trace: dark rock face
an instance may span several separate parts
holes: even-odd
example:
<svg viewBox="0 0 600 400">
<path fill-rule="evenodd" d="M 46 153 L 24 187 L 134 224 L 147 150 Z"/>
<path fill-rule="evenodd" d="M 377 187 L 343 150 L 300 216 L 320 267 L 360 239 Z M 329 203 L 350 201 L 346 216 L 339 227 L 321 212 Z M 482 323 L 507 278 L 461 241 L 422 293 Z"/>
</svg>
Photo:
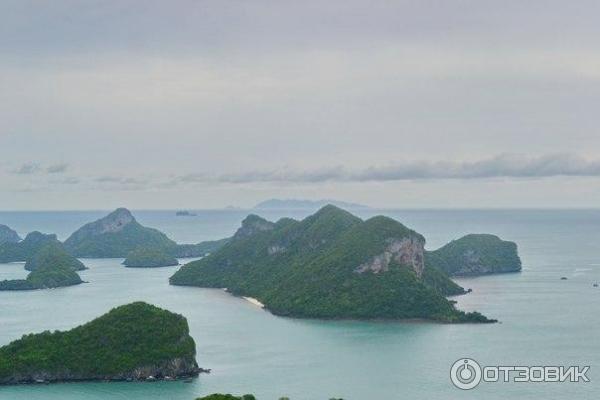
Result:
<svg viewBox="0 0 600 400">
<path fill-rule="evenodd" d="M 92 321 L 68 331 L 45 332 L 38 334 L 25 335 L 20 339 L 0 348 L 0 384 L 32 383 L 41 381 L 52 382 L 106 380 L 139 380 L 172 379 L 194 376 L 201 372 L 209 372 L 198 367 L 195 357 L 196 353 L 194 340 L 190 337 L 187 321 L 184 317 L 142 302 L 136 302 L 116 308 Z"/>
<path fill-rule="evenodd" d="M 4 244 L 5 243 L 17 243 L 21 241 L 21 237 L 17 234 L 17 232 L 13 230 L 9 227 L 5 225 L 0 224 L 0 245 Z"/>
</svg>

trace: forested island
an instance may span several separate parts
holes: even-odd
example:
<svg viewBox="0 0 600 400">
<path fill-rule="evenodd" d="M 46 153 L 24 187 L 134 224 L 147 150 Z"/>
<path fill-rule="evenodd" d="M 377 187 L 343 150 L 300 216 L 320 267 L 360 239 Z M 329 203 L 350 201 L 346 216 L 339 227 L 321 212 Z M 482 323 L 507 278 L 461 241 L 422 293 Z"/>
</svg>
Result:
<svg viewBox="0 0 600 400">
<path fill-rule="evenodd" d="M 12 241 L 6 242 L 0 245 L 0 263 L 18 262 L 22 262 L 26 261 L 42 248 L 49 244 L 60 244 L 55 234 L 45 234 L 35 231 L 30 233 L 21 241 L 16 242 Z"/>
<path fill-rule="evenodd" d="M 224 244 L 226 240 L 204 242 L 196 244 L 178 244 L 158 230 L 141 225 L 127 209 L 119 208 L 99 220 L 86 224 L 73 233 L 64 243 L 66 250 L 77 257 L 88 258 L 126 258 L 132 252 L 140 248 L 151 248 L 174 257 L 200 257 Z"/>
<path fill-rule="evenodd" d="M 24 335 L 22 338 L 0 348 L 0 384 L 10 384 L 44 382 L 56 382 L 98 380 L 142 380 L 171 379 L 194 376 L 203 371 L 196 363 L 196 348 L 194 340 L 190 335 L 187 320 L 182 316 L 143 302 L 137 302 L 115 308 L 106 314 L 92 321 L 68 331 L 58 331 Z"/>
<path fill-rule="evenodd" d="M 426 263 L 444 272 L 450 276 L 470 276 L 521 271 L 521 261 L 518 255 L 517 246 L 514 242 L 504 241 L 495 235 L 485 234 L 470 234 L 451 242 L 437 250 L 426 253 Z"/>
<path fill-rule="evenodd" d="M 495 322 L 478 313 L 466 313 L 456 309 L 451 301 L 444 296 L 465 293 L 464 289 L 450 280 L 444 271 L 426 263 L 423 236 L 389 217 L 377 216 L 365 221 L 335 206 L 329 205 L 301 221 L 285 218 L 273 223 L 255 215 L 249 215 L 229 242 L 207 257 L 184 266 L 169 279 L 172 284 L 226 289 L 235 295 L 257 298 L 268 310 L 277 315 L 305 318 L 400 319 L 421 319 L 445 322 Z"/>
<path fill-rule="evenodd" d="M 77 285 L 83 282 L 77 272 L 87 268 L 79 260 L 67 253 L 59 242 L 50 242 L 36 252 L 25 264 L 25 269 L 31 271 L 28 275 L 26 279 L 17 279 L 0 281 L 0 290 L 28 290 L 47 289 Z"/>
<path fill-rule="evenodd" d="M 129 253 L 127 257 L 123 262 L 126 267 L 137 268 L 148 268 L 172 266 L 180 265 L 177 259 L 164 251 L 157 249 L 148 248 L 144 247 L 145 248 L 139 248 Z"/>
</svg>

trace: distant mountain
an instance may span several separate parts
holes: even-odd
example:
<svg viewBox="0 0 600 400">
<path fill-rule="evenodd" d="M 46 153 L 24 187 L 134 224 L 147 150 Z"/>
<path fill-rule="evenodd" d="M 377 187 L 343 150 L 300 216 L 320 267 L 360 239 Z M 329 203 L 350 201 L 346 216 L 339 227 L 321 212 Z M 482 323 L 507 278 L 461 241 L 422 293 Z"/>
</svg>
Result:
<svg viewBox="0 0 600 400">
<path fill-rule="evenodd" d="M 465 292 L 441 271 L 427 266 L 424 259 L 424 237 L 391 218 L 376 216 L 365 221 L 333 205 L 328 205 L 301 221 L 285 218 L 273 223 L 255 215 L 248 216 L 230 241 L 211 255 L 182 267 L 170 280 L 171 284 L 219 288 L 227 288 L 232 294 L 256 298 L 275 314 L 280 315 L 305 318 L 402 319 L 414 318 L 450 322 L 490 322 L 479 313 L 463 313 L 443 296 Z"/>
<path fill-rule="evenodd" d="M 109 312 L 85 324 L 67 331 L 47 331 L 36 334 L 27 334 L 7 345 L 0 347 L 0 385 L 7 384 L 96 380 L 100 381 L 121 380 L 152 380 L 194 376 L 203 371 L 199 368 L 195 359 L 196 353 L 196 345 L 189 333 L 188 321 L 182 316 L 143 302 L 136 302 L 115 308 Z"/>
<path fill-rule="evenodd" d="M 86 224 L 71 235 L 64 243 L 67 250 L 72 254 L 78 257 L 91 258 L 125 258 L 132 252 L 141 248 L 150 249 L 165 253 L 173 257 L 197 257 L 202 256 L 225 243 L 228 239 L 204 242 L 196 244 L 178 244 L 158 230 L 143 226 L 136 220 L 130 211 L 124 208 L 119 208 L 99 220 Z"/>
<path fill-rule="evenodd" d="M 155 229 L 145 227 L 138 223 L 129 210 L 123 208 L 119 208 L 106 216 L 94 222 L 86 224 L 71 235 L 64 243 L 67 250 L 78 257 L 102 258 L 125 257 L 132 251 L 140 247 L 151 247 L 168 251 L 176 247 L 176 243 L 170 239 L 163 233 Z"/>
<path fill-rule="evenodd" d="M 263 209 L 300 209 L 317 210 L 329 204 L 346 209 L 363 209 L 368 208 L 367 206 L 358 204 L 332 200 L 313 200 L 291 199 L 269 199 L 258 204 L 253 208 L 258 210 Z"/>
<path fill-rule="evenodd" d="M 427 264 L 433 266 L 451 276 L 469 276 L 510 272 L 517 272 L 521 270 L 521 261 L 518 255 L 517 246 L 514 242 L 504 241 L 495 235 L 485 234 L 470 234 L 449 243 L 437 250 L 426 253 Z"/>
<path fill-rule="evenodd" d="M 45 234 L 35 231 L 28 234 L 25 239 L 19 242 L 8 242 L 0 245 L 0 263 L 17 262 L 21 262 L 26 261 L 42 248 L 49 244 L 54 244 L 61 245 L 55 234 Z"/>
<path fill-rule="evenodd" d="M 21 238 L 16 231 L 5 225 L 0 224 L 0 245 L 4 244 L 5 243 L 16 243 L 22 240 L 21 239 Z"/>
</svg>

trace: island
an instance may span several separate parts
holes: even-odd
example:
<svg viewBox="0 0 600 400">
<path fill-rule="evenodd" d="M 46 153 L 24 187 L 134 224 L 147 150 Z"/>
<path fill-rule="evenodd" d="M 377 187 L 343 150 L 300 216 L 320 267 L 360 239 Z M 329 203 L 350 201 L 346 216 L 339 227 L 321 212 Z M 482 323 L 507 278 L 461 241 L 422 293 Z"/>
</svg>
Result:
<svg viewBox="0 0 600 400">
<path fill-rule="evenodd" d="M 17 243 L 22 240 L 18 233 L 6 225 L 0 224 L 0 245 L 1 245 L 5 243 Z"/>
<path fill-rule="evenodd" d="M 466 313 L 455 308 L 453 301 L 446 299 L 446 295 L 464 293 L 464 289 L 450 280 L 443 271 L 427 266 L 425 262 L 425 237 L 389 217 L 379 216 L 363 220 L 333 205 L 327 205 L 314 214 L 300 221 L 284 218 L 274 223 L 255 215 L 248 216 L 230 241 L 218 250 L 202 259 L 183 266 L 170 279 L 170 284 L 214 288 L 225 288 L 234 295 L 253 298 L 264 305 L 266 309 L 277 315 L 304 318 L 339 319 L 415 319 L 445 322 L 496 322 L 476 312 Z"/>
<path fill-rule="evenodd" d="M 189 333 L 188 323 L 185 317 L 143 302 L 137 302 L 115 308 L 96 319 L 68 331 L 58 331 L 24 335 L 22 338 L 0 348 L 0 384 L 18 384 L 23 383 L 110 380 L 123 381 L 172 379 L 195 376 L 205 371 L 198 367 L 196 360 L 196 345 Z"/>
<path fill-rule="evenodd" d="M 60 244 L 55 234 L 44 234 L 36 231 L 28 234 L 25 239 L 19 242 L 7 242 L 0 245 L 0 263 L 18 262 L 22 262 L 26 261 L 42 248 L 49 244 Z"/>
<path fill-rule="evenodd" d="M 178 260 L 169 254 L 158 249 L 146 248 L 139 248 L 129 253 L 126 259 L 124 260 L 123 265 L 127 267 L 144 268 L 162 267 L 179 265 Z"/>
<path fill-rule="evenodd" d="M 224 394 L 217 393 L 195 399 L 198 400 L 256 400 L 255 396 L 250 394 L 246 394 L 241 396 L 237 396 L 230 394 Z"/>
<path fill-rule="evenodd" d="M 99 220 L 86 224 L 73 233 L 63 244 L 69 253 L 81 258 L 127 258 L 129 253 L 142 247 L 150 248 L 167 253 L 173 257 L 200 257 L 224 244 L 227 239 L 216 241 L 203 242 L 196 244 L 178 244 L 156 229 L 143 226 L 137 221 L 129 210 L 125 208 L 119 208 Z"/>
<path fill-rule="evenodd" d="M 520 272 L 522 267 L 516 244 L 509 241 L 505 241 L 494 235 L 486 234 L 470 234 L 449 243 L 439 249 L 425 254 L 426 263 L 444 272 L 450 276 L 471 276 L 512 272 Z"/>
<path fill-rule="evenodd" d="M 197 214 L 186 210 L 181 210 L 183 211 L 178 211 L 176 212 L 176 216 L 197 216 Z"/>
<path fill-rule="evenodd" d="M 42 266 L 29 273 L 26 279 L 5 280 L 0 282 L 0 291 L 28 290 L 47 289 L 71 286 L 83 283 L 79 275 L 70 266 L 56 265 L 54 266 Z"/>
<path fill-rule="evenodd" d="M 34 271 L 42 267 L 51 268 L 59 266 L 67 267 L 75 271 L 79 271 L 87 269 L 85 265 L 79 260 L 68 253 L 60 242 L 56 241 L 47 244 L 37 251 L 27 260 L 24 269 L 30 271 Z"/>
</svg>

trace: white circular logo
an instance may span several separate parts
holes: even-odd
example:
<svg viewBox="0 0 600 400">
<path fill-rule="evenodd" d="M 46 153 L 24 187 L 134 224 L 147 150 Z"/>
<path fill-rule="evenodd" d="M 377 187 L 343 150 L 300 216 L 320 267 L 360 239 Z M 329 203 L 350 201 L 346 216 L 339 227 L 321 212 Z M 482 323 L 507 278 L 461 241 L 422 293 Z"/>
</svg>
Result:
<svg viewBox="0 0 600 400">
<path fill-rule="evenodd" d="M 475 388 L 480 382 L 482 378 L 482 371 L 480 365 L 474 360 L 468 358 L 464 358 L 456 361 L 452 366 L 450 372 L 450 377 L 453 384 L 458 388 L 464 390 L 469 390 Z"/>
</svg>

